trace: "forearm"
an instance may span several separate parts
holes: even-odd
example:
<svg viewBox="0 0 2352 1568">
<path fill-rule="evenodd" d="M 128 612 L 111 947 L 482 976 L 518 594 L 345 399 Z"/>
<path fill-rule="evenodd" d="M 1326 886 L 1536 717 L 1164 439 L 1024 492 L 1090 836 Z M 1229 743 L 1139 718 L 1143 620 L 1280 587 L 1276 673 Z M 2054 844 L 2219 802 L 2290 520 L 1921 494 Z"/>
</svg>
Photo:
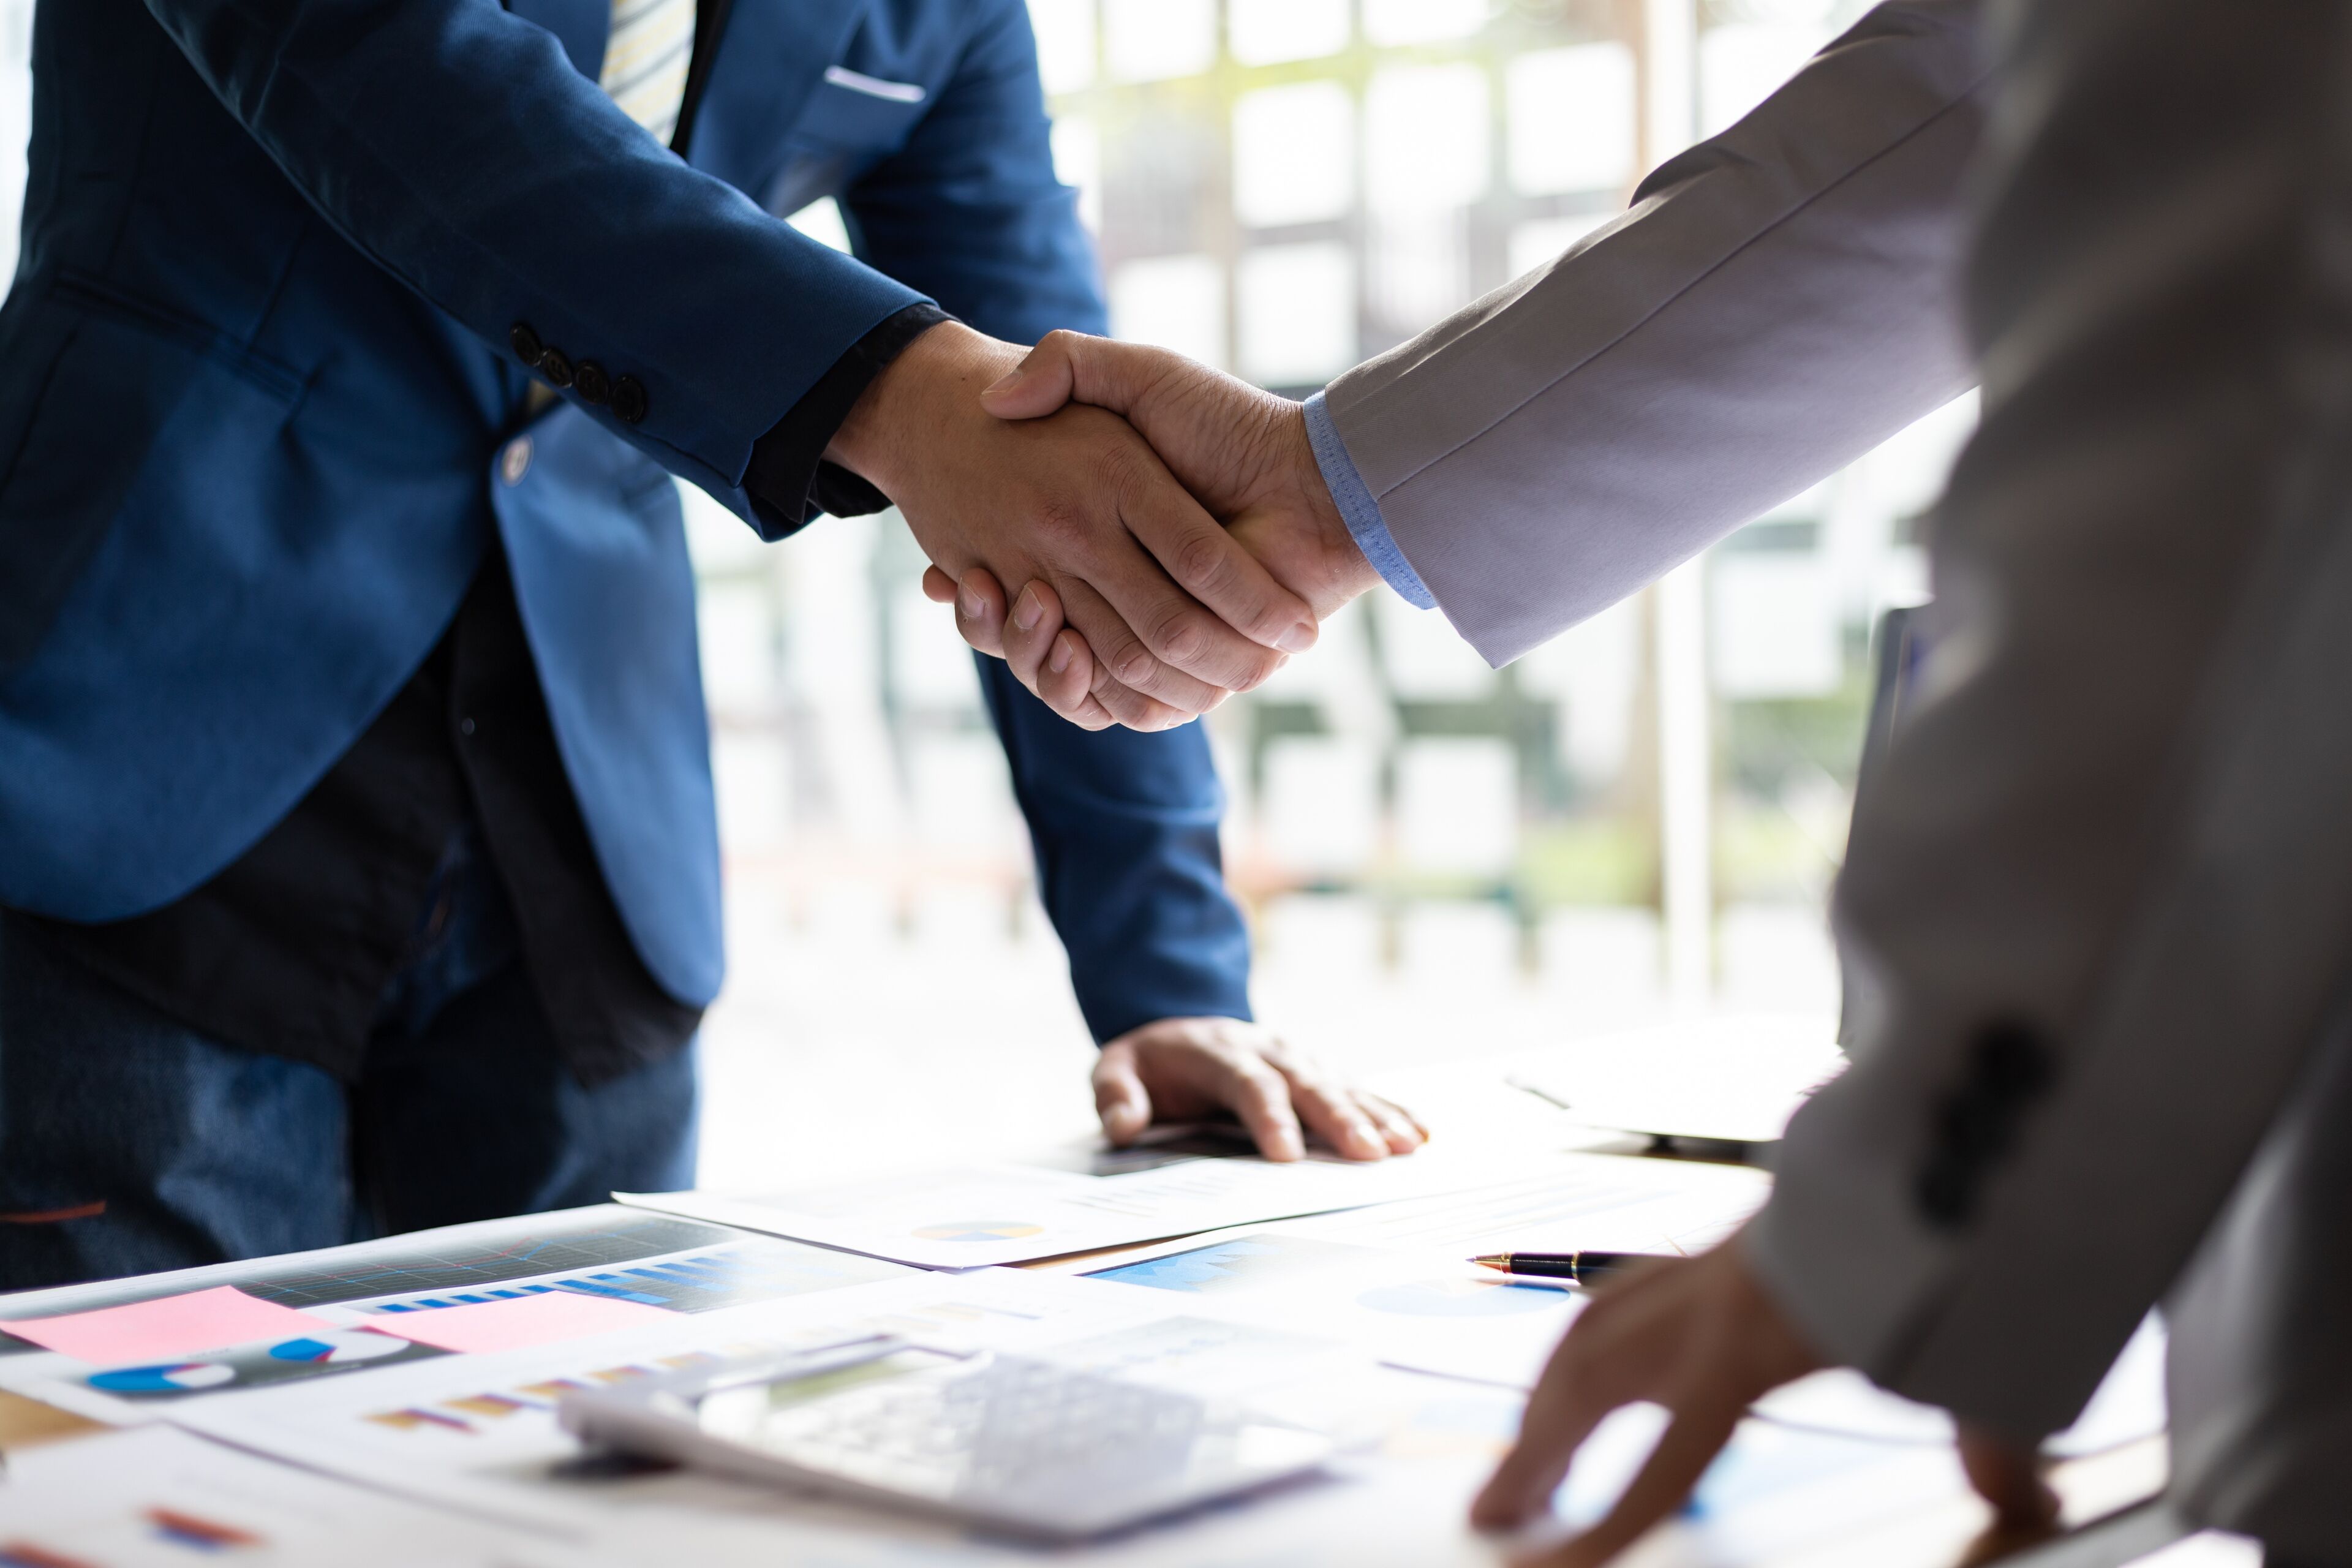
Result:
<svg viewBox="0 0 2352 1568">
<path fill-rule="evenodd" d="M 1246 926 L 1223 883 L 1218 837 L 1224 805 L 1204 737 L 1197 725 L 1150 734 L 1114 729 L 1090 733 L 1068 725 L 1018 685 L 1000 659 L 977 659 L 990 711 L 1004 743 L 1017 797 L 1033 836 L 1041 900 L 1063 941 L 1080 1005 L 1098 1043 L 1161 1018 L 1212 1016 L 1248 1018 L 1249 950 Z"/>
<path fill-rule="evenodd" d="M 519 322 L 575 363 L 587 359 L 643 389 L 643 407 L 582 406 L 675 470 L 750 513 L 739 484 L 754 444 L 868 329 L 921 296 L 798 235 L 731 188 L 685 165 L 637 127 L 568 60 L 551 35 L 492 5 L 446 0 L 387 5 L 364 0 L 293 0 L 267 9 L 219 0 L 149 0 L 150 7 L 224 102 L 338 233 L 504 353 Z M 647 279 L 685 279 L 693 287 L 648 287 Z"/>
</svg>

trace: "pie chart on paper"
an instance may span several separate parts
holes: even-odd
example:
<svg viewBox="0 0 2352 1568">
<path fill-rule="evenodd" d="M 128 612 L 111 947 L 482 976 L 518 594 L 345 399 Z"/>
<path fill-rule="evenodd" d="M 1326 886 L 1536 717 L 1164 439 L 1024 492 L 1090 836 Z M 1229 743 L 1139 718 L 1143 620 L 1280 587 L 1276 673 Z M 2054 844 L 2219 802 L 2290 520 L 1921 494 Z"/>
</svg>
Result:
<svg viewBox="0 0 2352 1568">
<path fill-rule="evenodd" d="M 932 1241 L 974 1243 L 1012 1241 L 1039 1235 L 1045 1227 L 1033 1223 L 1008 1221 L 961 1221 L 921 1226 L 911 1233 L 916 1238 Z"/>
<path fill-rule="evenodd" d="M 214 1362 L 157 1364 L 104 1371 L 91 1374 L 87 1381 L 90 1386 L 108 1392 L 124 1394 L 151 1394 L 202 1390 L 220 1387 L 236 1380 L 236 1370 L 228 1364 Z"/>
<path fill-rule="evenodd" d="M 407 1341 L 362 1330 L 338 1332 L 327 1332 L 279 1342 L 270 1346 L 267 1354 L 278 1361 L 343 1363 L 396 1354 L 410 1347 Z"/>
</svg>

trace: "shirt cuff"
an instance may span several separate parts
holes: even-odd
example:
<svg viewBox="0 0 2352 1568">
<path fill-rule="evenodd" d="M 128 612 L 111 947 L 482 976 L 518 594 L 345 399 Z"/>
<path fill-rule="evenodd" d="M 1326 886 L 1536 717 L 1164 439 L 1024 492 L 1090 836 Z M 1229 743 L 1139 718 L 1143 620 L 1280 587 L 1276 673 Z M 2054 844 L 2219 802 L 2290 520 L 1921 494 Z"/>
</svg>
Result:
<svg viewBox="0 0 2352 1568">
<path fill-rule="evenodd" d="M 1318 468 L 1350 533 L 1366 558 L 1400 597 L 1420 609 L 1436 608 L 1434 597 L 1396 544 L 1376 502 L 1362 479 L 1328 416 L 1324 393 L 1317 392 L 1304 405 L 1307 434 Z"/>
<path fill-rule="evenodd" d="M 917 303 L 890 315 L 854 343 L 754 447 L 743 484 L 754 503 L 788 531 L 803 526 L 818 512 L 850 517 L 882 510 L 892 503 L 877 488 L 847 469 L 824 460 L 824 450 L 872 381 L 920 333 L 952 318 L 929 303 Z"/>
</svg>

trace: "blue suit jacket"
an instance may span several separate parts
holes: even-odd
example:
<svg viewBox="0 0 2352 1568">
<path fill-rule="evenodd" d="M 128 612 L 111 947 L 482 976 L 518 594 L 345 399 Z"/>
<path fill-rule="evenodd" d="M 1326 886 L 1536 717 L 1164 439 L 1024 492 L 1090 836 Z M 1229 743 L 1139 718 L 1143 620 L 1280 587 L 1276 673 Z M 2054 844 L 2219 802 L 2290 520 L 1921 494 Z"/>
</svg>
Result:
<svg viewBox="0 0 2352 1568">
<path fill-rule="evenodd" d="M 688 564 L 671 473 L 695 481 L 772 537 L 786 527 L 741 489 L 752 447 L 870 327 L 922 299 L 1011 340 L 1103 324 L 1089 248 L 1051 167 L 1033 42 L 1021 0 L 733 0 L 682 163 L 597 89 L 608 0 L 51 0 L 37 12 L 35 126 L 19 275 L 0 315 L 0 903 L 80 921 L 118 919 L 171 901 L 226 865 L 293 806 L 436 644 L 497 529 L 572 784 L 627 929 L 655 977 L 683 1002 L 707 1002 L 721 978 L 719 868 Z M 1097 1037 L 1172 1013 L 1244 1014 L 1245 938 L 1218 873 L 1216 782 L 1197 728 L 1150 737 L 1062 726 L 986 659 L 982 676 L 1037 846 L 1043 889 Z M 572 399 L 530 426 L 528 467 L 499 461 L 530 380 L 507 346 L 514 324 L 645 389 L 636 423 Z M 772 215 L 838 193 L 862 260 L 810 242 Z M 914 103 L 828 79 L 832 67 L 923 89 Z"/>
</svg>

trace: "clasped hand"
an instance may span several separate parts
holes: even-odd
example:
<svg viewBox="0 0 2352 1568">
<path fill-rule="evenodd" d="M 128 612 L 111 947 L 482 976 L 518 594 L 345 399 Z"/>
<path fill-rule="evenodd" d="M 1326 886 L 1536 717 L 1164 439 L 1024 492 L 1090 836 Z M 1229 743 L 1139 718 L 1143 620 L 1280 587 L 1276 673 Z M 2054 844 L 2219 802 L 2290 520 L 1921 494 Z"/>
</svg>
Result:
<svg viewBox="0 0 2352 1568">
<path fill-rule="evenodd" d="M 958 630 L 979 651 L 1004 658 L 1023 684 L 1065 718 L 1093 730 L 1117 723 L 1150 731 L 1183 722 L 1269 678 L 1290 655 L 1313 646 L 1320 618 L 1379 581 L 1347 531 L 1312 457 L 1300 406 L 1164 351 L 1056 331 L 1028 353 L 948 322 L 919 337 L 867 390 L 826 453 L 890 495 L 932 563 L 923 586 L 934 600 L 955 603 Z"/>
</svg>

